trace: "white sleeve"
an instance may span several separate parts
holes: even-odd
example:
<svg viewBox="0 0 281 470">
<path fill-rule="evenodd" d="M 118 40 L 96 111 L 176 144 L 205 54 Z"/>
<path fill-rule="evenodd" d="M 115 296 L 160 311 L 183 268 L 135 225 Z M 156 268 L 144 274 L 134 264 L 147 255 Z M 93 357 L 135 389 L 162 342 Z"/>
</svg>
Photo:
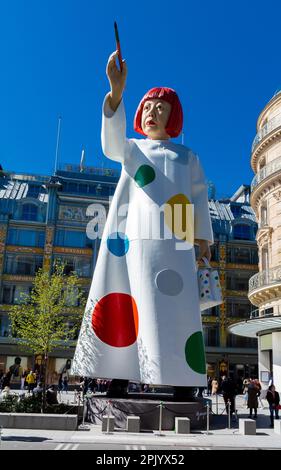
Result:
<svg viewBox="0 0 281 470">
<path fill-rule="evenodd" d="M 194 206 L 194 238 L 197 239 L 208 240 L 212 245 L 214 241 L 213 238 L 213 233 L 210 214 L 209 210 L 208 199 L 208 190 L 203 170 L 200 163 L 197 155 L 193 155 L 192 168 L 192 202 Z"/>
<path fill-rule="evenodd" d="M 123 163 L 125 156 L 127 144 L 126 133 L 126 121 L 124 104 L 122 99 L 115 113 L 110 107 L 107 100 L 108 94 L 105 98 L 103 105 L 102 122 L 101 138 L 102 146 L 103 153 L 109 158 L 118 162 Z"/>
</svg>

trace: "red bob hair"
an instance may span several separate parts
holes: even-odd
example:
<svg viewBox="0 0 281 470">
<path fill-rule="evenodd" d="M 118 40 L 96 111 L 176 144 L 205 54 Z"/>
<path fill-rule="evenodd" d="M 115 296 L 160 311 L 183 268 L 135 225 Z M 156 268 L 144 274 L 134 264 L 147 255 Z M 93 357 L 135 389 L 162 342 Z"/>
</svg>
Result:
<svg viewBox="0 0 281 470">
<path fill-rule="evenodd" d="M 151 99 L 161 99 L 171 104 L 171 111 L 168 122 L 166 128 L 167 134 L 171 137 L 177 137 L 181 133 L 183 125 L 183 112 L 181 104 L 177 94 L 173 89 L 165 87 L 157 87 L 149 90 L 144 96 L 138 106 L 134 119 L 134 130 L 142 135 L 146 135 L 143 130 L 141 125 L 142 113 L 145 102 Z"/>
</svg>

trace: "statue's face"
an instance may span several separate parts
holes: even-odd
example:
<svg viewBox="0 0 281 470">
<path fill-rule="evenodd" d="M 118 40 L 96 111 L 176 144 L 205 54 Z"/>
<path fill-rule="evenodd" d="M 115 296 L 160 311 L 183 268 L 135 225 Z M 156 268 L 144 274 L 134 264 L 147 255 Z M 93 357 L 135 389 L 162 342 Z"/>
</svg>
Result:
<svg viewBox="0 0 281 470">
<path fill-rule="evenodd" d="M 152 99 L 145 102 L 143 107 L 141 125 L 142 123 L 142 128 L 147 137 L 154 140 L 165 140 L 170 138 L 166 131 L 166 126 L 168 122 L 171 110 L 171 104 L 161 99 Z"/>
</svg>

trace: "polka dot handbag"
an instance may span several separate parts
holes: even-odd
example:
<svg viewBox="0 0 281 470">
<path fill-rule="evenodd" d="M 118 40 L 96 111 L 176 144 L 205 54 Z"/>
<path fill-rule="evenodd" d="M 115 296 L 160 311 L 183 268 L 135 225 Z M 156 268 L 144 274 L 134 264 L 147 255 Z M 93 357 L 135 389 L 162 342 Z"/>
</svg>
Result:
<svg viewBox="0 0 281 470">
<path fill-rule="evenodd" d="M 219 305 L 223 303 L 220 283 L 218 271 L 212 268 L 207 259 L 208 258 L 203 258 L 205 265 L 204 267 L 198 267 L 198 284 L 199 288 L 200 310 L 202 311 L 213 307 Z"/>
</svg>

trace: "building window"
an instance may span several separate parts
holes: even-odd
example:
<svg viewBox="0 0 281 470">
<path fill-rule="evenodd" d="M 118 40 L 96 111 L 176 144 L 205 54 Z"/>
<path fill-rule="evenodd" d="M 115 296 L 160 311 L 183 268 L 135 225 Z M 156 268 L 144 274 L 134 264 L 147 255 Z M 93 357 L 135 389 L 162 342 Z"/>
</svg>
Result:
<svg viewBox="0 0 281 470">
<path fill-rule="evenodd" d="M 58 229 L 56 232 L 55 239 L 55 245 L 60 246 L 73 247 L 77 247 L 81 248 L 90 247 L 92 246 L 92 241 L 87 237 L 85 232 L 77 231 L 66 230 L 62 229 Z"/>
<path fill-rule="evenodd" d="M 219 306 L 215 306 L 215 307 L 210 308 L 203 311 L 202 314 L 204 316 L 214 316 L 218 317 L 220 312 L 220 310 Z"/>
<path fill-rule="evenodd" d="M 28 189 L 27 197 L 35 198 L 37 199 L 39 194 L 42 190 L 43 193 L 43 188 L 40 187 L 42 186 L 31 184 L 29 184 Z"/>
<path fill-rule="evenodd" d="M 41 247 L 43 248 L 45 244 L 45 231 L 39 231 L 22 229 L 10 228 L 8 231 L 7 244 L 11 245 L 28 246 Z"/>
<path fill-rule="evenodd" d="M 263 205 L 262 207 L 261 205 L 261 212 L 260 216 L 261 224 L 260 222 L 261 227 L 267 225 L 268 223 L 267 208 L 268 207 Z"/>
<path fill-rule="evenodd" d="M 219 330 L 217 325 L 203 325 L 203 330 L 204 342 L 205 346 L 214 347 L 219 346 Z"/>
<path fill-rule="evenodd" d="M 3 285 L 2 289 L 1 298 L 1 303 L 4 304 L 18 304 L 22 302 L 23 300 L 22 294 L 29 295 L 30 295 L 32 288 L 32 286 L 24 284 L 5 284 L 7 285 Z"/>
<path fill-rule="evenodd" d="M 76 272 L 79 277 L 91 277 L 92 275 L 92 262 L 91 258 L 85 257 L 80 257 L 76 256 L 72 257 L 68 256 L 55 256 L 54 259 L 54 265 L 56 261 L 60 261 L 64 263 L 65 264 L 64 273 L 67 275 L 73 273 L 71 272 Z"/>
<path fill-rule="evenodd" d="M 34 204 L 24 204 L 22 207 L 22 214 L 21 216 L 22 220 L 32 221 L 36 221 L 38 217 L 38 207 Z"/>
<path fill-rule="evenodd" d="M 251 310 L 251 306 L 250 302 L 241 300 L 240 301 L 228 300 L 227 301 L 227 316 L 229 317 L 246 318 L 250 318 Z"/>
<path fill-rule="evenodd" d="M 212 244 L 210 248 L 211 252 L 211 260 L 214 261 L 218 261 L 219 259 L 219 254 L 218 245 L 216 244 Z"/>
<path fill-rule="evenodd" d="M 243 273 L 244 274 L 235 271 L 233 272 L 227 272 L 226 277 L 226 285 L 227 289 L 232 290 L 244 291 L 248 291 L 248 285 L 249 279 L 252 275 L 252 273 L 247 274 Z"/>
<path fill-rule="evenodd" d="M 268 249 L 267 247 L 263 247 L 262 250 L 262 254 L 261 252 L 262 258 L 261 256 L 262 271 L 264 271 L 268 270 L 269 266 Z"/>
<path fill-rule="evenodd" d="M 233 226 L 233 237 L 234 239 L 243 240 L 250 240 L 251 238 L 251 226 L 244 224 L 238 224 Z"/>
<path fill-rule="evenodd" d="M 21 255 L 7 254 L 5 261 L 5 267 L 4 271 L 6 274 L 21 275 L 29 275 L 34 276 L 38 269 L 43 266 L 43 256 L 25 256 Z"/>
<path fill-rule="evenodd" d="M 6 315 L 1 315 L 0 318 L 0 337 L 7 337 L 10 335 L 11 331 L 10 321 L 8 316 Z"/>
<path fill-rule="evenodd" d="M 252 249 L 244 247 L 240 247 L 228 246 L 227 249 L 227 253 L 226 260 L 228 263 L 247 264 L 257 264 L 258 262 L 258 253 L 257 248 L 252 248 Z"/>
<path fill-rule="evenodd" d="M 250 338 L 242 337 L 237 335 L 229 334 L 227 337 L 227 347 L 246 348 L 257 348 L 257 340 L 254 338 Z"/>
<path fill-rule="evenodd" d="M 241 205 L 237 205 L 231 204 L 231 210 L 234 217 L 234 218 L 238 218 L 240 217 L 242 212 L 242 208 Z"/>
</svg>

